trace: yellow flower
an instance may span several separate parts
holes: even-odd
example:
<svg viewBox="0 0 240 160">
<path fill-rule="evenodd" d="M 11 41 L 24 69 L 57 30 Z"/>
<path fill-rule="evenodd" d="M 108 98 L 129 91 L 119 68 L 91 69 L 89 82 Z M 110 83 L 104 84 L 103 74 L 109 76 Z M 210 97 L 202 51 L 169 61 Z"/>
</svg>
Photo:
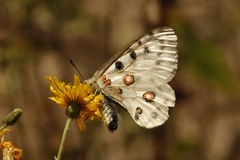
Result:
<svg viewBox="0 0 240 160">
<path fill-rule="evenodd" d="M 102 94 L 95 95 L 93 90 L 91 86 L 89 84 L 83 83 L 82 83 L 77 75 L 74 75 L 74 84 L 67 84 L 63 82 L 59 82 L 57 78 L 53 76 L 47 76 L 46 78 L 50 84 L 50 90 L 54 95 L 54 97 L 49 97 L 50 99 L 54 101 L 58 104 L 63 108 L 67 110 L 66 111 L 67 116 L 72 118 L 77 119 L 77 120 L 80 130 L 84 130 L 86 129 L 85 122 L 87 119 L 93 120 L 94 118 L 101 119 L 102 119 L 102 115 L 99 109 L 103 106 L 102 102 L 103 96 Z"/>
<path fill-rule="evenodd" d="M 4 149 L 3 150 L 3 159 L 12 160 L 20 160 L 22 156 L 22 150 L 17 148 L 13 145 L 11 141 L 6 142 L 4 141 L 4 137 L 2 137 L 0 145 L 0 148 Z"/>
</svg>

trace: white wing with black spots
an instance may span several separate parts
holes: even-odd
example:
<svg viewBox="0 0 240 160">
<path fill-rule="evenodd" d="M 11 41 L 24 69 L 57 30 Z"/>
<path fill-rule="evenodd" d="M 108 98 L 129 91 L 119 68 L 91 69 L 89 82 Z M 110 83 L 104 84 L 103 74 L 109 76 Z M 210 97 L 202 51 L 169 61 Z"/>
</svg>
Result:
<svg viewBox="0 0 240 160">
<path fill-rule="evenodd" d="M 105 96 L 114 101 L 129 112 L 136 123 L 145 128 L 152 128 L 163 124 L 168 118 L 168 111 L 169 107 L 174 107 L 175 103 L 175 94 L 172 88 L 167 84 L 176 74 L 178 60 L 177 47 L 177 37 L 174 31 L 170 28 L 166 27 L 158 28 L 153 30 L 129 44 L 97 70 L 97 71 L 92 78 L 86 81 L 86 83 L 90 83 L 96 89 L 103 93 Z"/>
<path fill-rule="evenodd" d="M 111 59 L 109 60 L 115 60 L 110 63 L 106 63 L 101 69 L 101 70 L 96 72 L 95 76 L 109 75 L 113 74 L 115 75 L 118 73 L 126 71 L 131 72 L 138 72 L 147 73 L 151 70 L 152 75 L 157 76 L 167 83 L 173 78 L 176 73 L 177 68 L 178 56 L 176 46 L 177 48 L 177 37 L 174 32 L 171 28 L 164 27 L 162 28 L 158 28 L 149 32 L 148 34 L 137 40 L 135 40 L 133 44 L 130 44 L 129 48 L 125 48 Z M 109 68 L 104 68 L 106 66 Z"/>
</svg>

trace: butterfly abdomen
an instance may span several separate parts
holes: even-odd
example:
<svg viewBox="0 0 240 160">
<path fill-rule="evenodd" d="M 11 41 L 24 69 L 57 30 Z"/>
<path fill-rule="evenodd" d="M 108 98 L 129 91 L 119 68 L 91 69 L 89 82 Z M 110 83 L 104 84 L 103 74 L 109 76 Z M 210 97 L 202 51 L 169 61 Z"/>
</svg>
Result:
<svg viewBox="0 0 240 160">
<path fill-rule="evenodd" d="M 105 99 L 104 102 L 104 104 L 102 108 L 102 112 L 104 120 L 104 122 L 106 125 L 109 131 L 113 132 L 113 131 L 117 130 L 118 126 L 118 117 L 116 112 L 114 108 L 109 102 L 109 101 Z"/>
</svg>

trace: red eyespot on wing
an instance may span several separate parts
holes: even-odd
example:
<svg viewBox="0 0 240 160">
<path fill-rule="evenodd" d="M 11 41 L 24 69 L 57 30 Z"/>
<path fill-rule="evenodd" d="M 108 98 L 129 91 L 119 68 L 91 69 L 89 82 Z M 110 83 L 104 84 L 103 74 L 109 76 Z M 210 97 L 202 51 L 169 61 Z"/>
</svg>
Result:
<svg viewBox="0 0 240 160">
<path fill-rule="evenodd" d="M 135 82 L 134 77 L 133 75 L 127 74 L 126 74 L 123 79 L 124 84 L 129 85 L 133 84 Z"/>
</svg>

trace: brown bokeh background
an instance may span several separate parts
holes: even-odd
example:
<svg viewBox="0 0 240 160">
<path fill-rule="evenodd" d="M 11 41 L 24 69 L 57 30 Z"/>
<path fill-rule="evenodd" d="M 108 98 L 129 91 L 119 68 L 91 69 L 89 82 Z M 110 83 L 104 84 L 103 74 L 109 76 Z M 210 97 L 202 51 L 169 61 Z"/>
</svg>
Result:
<svg viewBox="0 0 240 160">
<path fill-rule="evenodd" d="M 71 58 L 86 79 L 92 76 L 96 69 L 126 44 L 151 29 L 166 25 L 174 28 L 178 36 L 179 64 L 178 73 L 171 83 L 176 93 L 177 99 L 175 108 L 170 109 L 170 119 L 160 127 L 149 130 L 137 126 L 125 111 L 118 109 L 121 117 L 119 130 L 110 134 L 100 121 L 88 122 L 86 131 L 80 132 L 76 123 L 74 122 L 67 138 L 63 159 L 80 160 L 165 160 L 233 160 L 240 159 L 240 67 L 239 63 L 240 57 L 240 5 L 239 0 L 218 1 L 200 0 L 86 0 L 79 1 L 71 0 L 33 1 L 29 0 L 1 0 L 0 6 L 0 121 L 14 108 L 18 107 L 23 110 L 23 114 L 19 122 L 14 126 L 10 126 L 11 130 L 4 139 L 13 141 L 16 146 L 23 149 L 23 160 L 33 160 L 52 159 L 57 152 L 66 118 L 64 111 L 48 99 L 50 95 L 49 85 L 45 79 L 45 75 L 55 75 L 61 80 L 68 82 L 73 82 L 73 74 L 77 72 L 69 62 Z"/>
</svg>

